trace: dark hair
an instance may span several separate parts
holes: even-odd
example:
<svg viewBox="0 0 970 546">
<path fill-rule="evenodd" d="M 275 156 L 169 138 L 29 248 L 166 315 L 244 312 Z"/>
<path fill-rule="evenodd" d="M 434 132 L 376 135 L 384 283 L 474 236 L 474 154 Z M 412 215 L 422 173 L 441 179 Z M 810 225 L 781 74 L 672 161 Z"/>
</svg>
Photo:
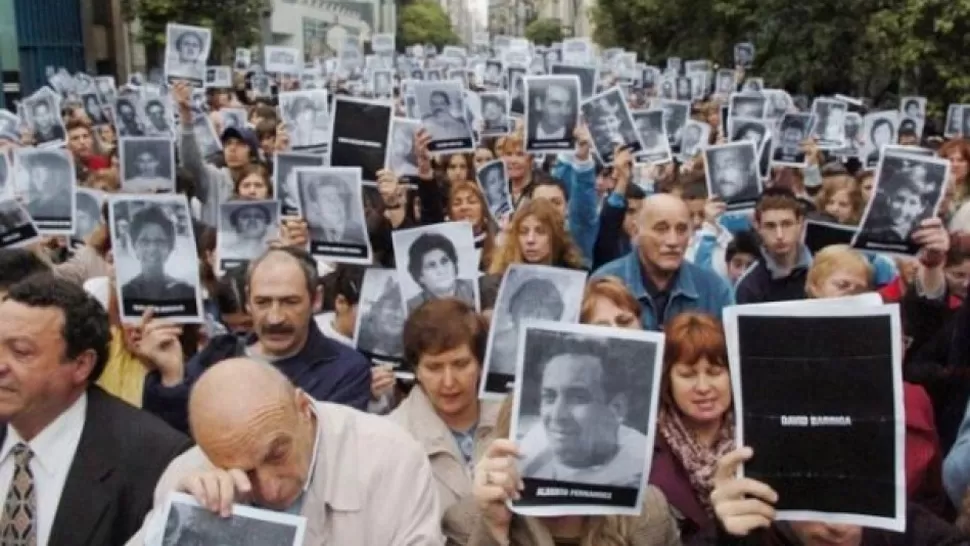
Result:
<svg viewBox="0 0 970 546">
<path fill-rule="evenodd" d="M 445 253 L 452 262 L 457 271 L 458 265 L 458 261 L 457 252 L 453 242 L 445 236 L 439 233 L 423 233 L 413 242 L 408 252 L 408 272 L 417 284 L 421 285 L 419 280 L 423 272 L 423 260 L 426 255 L 434 250 L 439 250 Z"/>
<path fill-rule="evenodd" d="M 248 204 L 242 205 L 236 208 L 230 213 L 229 218 L 231 225 L 237 230 L 239 229 L 238 222 L 238 218 L 242 211 L 246 209 L 255 209 L 261 212 L 267 224 L 271 223 L 272 219 L 271 214 L 264 205 L 252 203 L 254 204 Z"/>
<path fill-rule="evenodd" d="M 700 199 L 707 200 L 709 196 L 706 183 L 706 178 L 702 176 L 703 172 L 699 172 L 698 175 L 689 177 L 685 180 L 683 184 L 682 199 L 686 201 L 691 200 L 696 200 Z"/>
<path fill-rule="evenodd" d="M 873 136 L 878 128 L 883 125 L 888 126 L 893 133 L 897 132 L 893 126 L 892 122 L 884 118 L 880 118 L 875 121 L 870 129 L 870 133 L 869 136 L 871 140 L 874 140 Z"/>
<path fill-rule="evenodd" d="M 759 221 L 763 213 L 769 210 L 791 210 L 795 213 L 796 219 L 802 218 L 805 214 L 805 206 L 794 194 L 789 188 L 781 187 L 773 187 L 771 188 L 766 188 L 758 199 L 755 209 L 755 219 Z"/>
<path fill-rule="evenodd" d="M 75 197 L 76 201 L 76 207 L 78 211 L 82 211 L 97 219 L 102 218 L 102 207 L 94 197 L 89 194 L 78 192 Z"/>
<path fill-rule="evenodd" d="M 627 186 L 625 193 L 625 198 L 628 200 L 641 200 L 646 198 L 646 192 L 640 186 L 636 184 L 631 182 Z"/>
<path fill-rule="evenodd" d="M 431 93 L 429 97 L 429 101 L 436 96 L 439 96 L 443 98 L 446 104 L 451 105 L 450 99 L 447 93 L 440 90 L 436 90 Z"/>
<path fill-rule="evenodd" d="M 533 278 L 525 281 L 510 296 L 508 305 L 510 314 L 514 317 L 519 315 L 522 309 L 533 309 L 543 306 L 549 306 L 554 311 L 555 319 L 561 317 L 565 305 L 560 292 L 551 280 L 544 278 Z"/>
<path fill-rule="evenodd" d="M 540 379 L 544 376 L 550 362 L 560 356 L 589 357 L 595 359 L 601 366 L 601 385 L 605 395 L 606 401 L 611 401 L 616 396 L 627 392 L 629 385 L 624 366 L 609 365 L 610 349 L 605 340 L 598 339 L 594 343 L 590 338 L 582 337 L 578 338 L 573 335 L 562 337 L 556 337 L 560 344 L 555 350 L 547 351 L 542 359 Z"/>
<path fill-rule="evenodd" d="M 181 49 L 184 41 L 187 37 L 193 37 L 198 41 L 200 46 L 204 46 L 205 41 L 199 33 L 192 31 L 186 31 L 181 34 L 176 40 L 176 49 Z"/>
<path fill-rule="evenodd" d="M 246 268 L 241 266 L 228 269 L 225 271 L 223 276 L 217 281 L 215 298 L 220 314 L 236 313 L 245 311 L 246 291 Z"/>
<path fill-rule="evenodd" d="M 64 359 L 73 359 L 90 350 L 96 354 L 95 365 L 88 379 L 89 383 L 97 382 L 107 363 L 111 336 L 108 315 L 103 306 L 80 286 L 67 280 L 59 278 L 49 273 L 30 276 L 12 286 L 6 297 L 7 300 L 14 301 L 30 307 L 54 307 L 62 312 L 64 322 L 61 332 L 65 345 Z"/>
<path fill-rule="evenodd" d="M 428 354 L 438 354 L 467 345 L 477 360 L 480 366 L 484 364 L 484 356 L 488 333 L 488 323 L 469 304 L 454 298 L 442 298 L 425 302 L 412 312 L 405 322 L 402 332 L 405 361 L 413 370 L 417 368 L 422 356 Z"/>
<path fill-rule="evenodd" d="M 74 130 L 79 129 L 87 129 L 90 134 L 91 129 L 91 125 L 85 121 L 80 119 L 70 119 L 65 125 L 65 132 L 69 133 Z"/>
<path fill-rule="evenodd" d="M 305 278 L 306 288 L 312 300 L 319 284 L 317 264 L 314 258 L 306 251 L 299 248 L 287 246 L 269 249 L 260 256 L 250 262 L 246 278 L 246 292 L 248 294 L 251 287 L 252 277 L 257 268 L 270 256 L 276 254 L 284 254 L 294 259 L 299 266 Z"/>
<path fill-rule="evenodd" d="M 340 264 L 334 272 L 333 283 L 332 290 L 335 298 L 338 296 L 343 296 L 349 305 L 355 305 L 359 302 L 361 289 L 364 275 L 366 268 L 362 266 L 353 264 Z"/>
<path fill-rule="evenodd" d="M 735 234 L 733 239 L 726 248 L 725 257 L 726 262 L 731 261 L 736 254 L 749 254 L 758 258 L 760 250 L 757 236 L 750 230 L 744 230 Z"/>
<path fill-rule="evenodd" d="M 50 272 L 50 266 L 34 253 L 24 248 L 7 248 L 0 250 L 0 290 L 8 290 L 11 286 L 36 274 Z"/>
<path fill-rule="evenodd" d="M 162 228 L 163 233 L 171 245 L 173 245 L 176 237 L 174 224 L 164 212 L 157 206 L 151 205 L 139 211 L 132 216 L 130 224 L 130 230 L 131 240 L 133 244 L 138 240 L 143 229 L 148 225 L 156 225 Z"/>
</svg>

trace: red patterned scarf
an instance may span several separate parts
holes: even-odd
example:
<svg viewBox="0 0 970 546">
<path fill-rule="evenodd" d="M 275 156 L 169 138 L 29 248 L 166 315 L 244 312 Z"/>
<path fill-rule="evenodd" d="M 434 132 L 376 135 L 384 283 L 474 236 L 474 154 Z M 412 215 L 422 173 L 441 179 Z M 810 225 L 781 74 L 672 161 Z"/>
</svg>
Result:
<svg viewBox="0 0 970 546">
<path fill-rule="evenodd" d="M 691 486 L 701 504 L 709 515 L 715 517 L 710 497 L 713 487 L 713 478 L 718 460 L 734 449 L 734 422 L 733 411 L 727 411 L 714 443 L 711 447 L 701 445 L 684 423 L 679 412 L 662 406 L 659 411 L 658 431 L 670 447 L 674 455 L 681 463 L 687 472 Z"/>
</svg>

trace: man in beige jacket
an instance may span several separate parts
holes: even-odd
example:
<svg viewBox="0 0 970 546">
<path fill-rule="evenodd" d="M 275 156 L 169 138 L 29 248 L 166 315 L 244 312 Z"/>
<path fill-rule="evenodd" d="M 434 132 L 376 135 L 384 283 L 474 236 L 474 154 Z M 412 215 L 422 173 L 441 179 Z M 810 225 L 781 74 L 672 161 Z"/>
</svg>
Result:
<svg viewBox="0 0 970 546">
<path fill-rule="evenodd" d="M 129 545 L 156 544 L 165 524 L 160 515 L 170 491 L 192 494 L 201 505 L 226 517 L 235 503 L 244 503 L 271 510 L 303 515 L 307 520 L 303 546 L 419 546 L 443 544 L 437 496 L 428 460 L 422 448 L 401 429 L 386 420 L 334 404 L 317 402 L 291 384 L 276 368 L 246 357 L 222 361 L 205 372 L 194 386 L 189 403 L 189 421 L 198 446 L 174 460 L 160 480 L 155 493 L 155 507 Z"/>
</svg>

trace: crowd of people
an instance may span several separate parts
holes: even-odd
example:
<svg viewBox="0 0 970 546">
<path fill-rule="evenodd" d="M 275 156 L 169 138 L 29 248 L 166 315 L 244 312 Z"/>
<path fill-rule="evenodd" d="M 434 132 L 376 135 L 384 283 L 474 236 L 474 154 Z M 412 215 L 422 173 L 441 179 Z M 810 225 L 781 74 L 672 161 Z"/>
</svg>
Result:
<svg viewBox="0 0 970 546">
<path fill-rule="evenodd" d="M 303 545 L 392 546 L 419 545 L 670 546 L 674 545 L 839 546 L 970 544 L 970 302 L 970 141 L 925 133 L 915 144 L 950 162 L 944 204 L 909 235 L 920 251 L 913 257 L 894 256 L 833 244 L 810 249 L 804 238 L 808 222 L 855 226 L 871 201 L 890 198 L 873 190 L 874 172 L 858 160 L 821 150 L 802 122 L 778 135 L 782 158 L 804 155 L 806 167 L 773 167 L 752 210 L 732 211 L 710 190 L 702 153 L 644 165 L 622 145 L 603 163 L 585 123 L 573 128 L 576 150 L 539 157 L 524 152 L 524 124 L 513 121 L 505 134 L 477 139 L 473 153 L 432 154 L 423 127 L 413 135 L 414 185 L 386 168 L 364 195 L 366 229 L 374 259 L 370 265 L 318 261 L 308 252 L 310 211 L 281 213 L 278 232 L 247 266 L 221 270 L 215 256 L 220 203 L 275 200 L 274 156 L 289 149 L 293 139 L 273 97 L 255 97 L 241 70 L 234 73 L 234 88 L 207 88 L 207 114 L 221 138 L 217 154 L 203 152 L 191 84 L 177 80 L 167 89 L 177 117 L 175 191 L 190 202 L 205 308 L 203 324 L 175 323 L 146 310 L 136 324 L 121 318 L 112 240 L 144 252 L 171 252 L 177 229 L 165 218 L 112 235 L 106 207 L 97 226 L 82 238 L 46 235 L 21 247 L 0 249 L 0 418 L 7 423 L 0 441 L 0 544 L 13 546 L 163 544 L 165 503 L 172 491 L 192 495 L 203 508 L 228 518 L 237 502 L 307 518 Z M 753 451 L 737 443 L 723 310 L 734 305 L 848 296 L 873 291 L 900 307 L 904 332 L 906 529 L 899 533 L 853 525 L 775 520 L 776 493 L 765 484 L 736 474 Z M 506 340 L 516 335 L 517 323 L 497 323 L 496 304 L 503 277 L 518 263 L 589 272 L 579 312 L 579 323 L 665 334 L 659 403 L 647 492 L 639 515 L 522 516 L 508 508 L 523 488 L 518 463 L 523 447 L 509 436 L 513 397 L 479 398 L 490 329 Z M 63 101 L 64 145 L 74 159 L 78 189 L 120 193 L 119 138 L 127 117 L 96 125 L 82 103 Z M 610 412 L 605 386 L 580 392 L 543 386 L 576 407 L 562 420 L 595 434 L 584 459 L 594 458 L 604 476 L 617 472 L 627 453 L 615 436 L 647 437 L 624 425 L 597 429 L 593 414 Z M 430 235 L 411 248 L 435 259 L 394 255 L 393 232 L 444 222 L 470 223 L 478 252 L 478 280 L 458 278 L 456 249 Z M 379 325 L 358 325 L 358 307 L 367 268 L 393 269 L 401 260 L 422 291 L 404 305 L 389 279 Z M 494 216 L 475 171 L 495 159 L 503 161 L 512 211 Z M 691 120 L 704 125 L 710 146 L 727 142 L 720 98 L 706 93 L 691 105 Z M 512 299 L 512 321 L 538 307 L 558 316 L 564 306 L 551 283 L 527 281 L 548 295 Z M 193 291 L 161 269 L 135 281 L 143 294 Z M 399 367 L 371 360 L 357 349 L 362 337 L 403 357 Z M 20 134 L 0 136 L 0 153 L 33 146 L 37 137 L 25 125 Z M 222 127 L 220 110 L 242 108 L 249 114 L 245 126 Z M 491 359 L 514 370 L 515 342 L 502 342 Z M 652 100 L 655 90 L 634 88 L 623 95 L 636 110 Z M 407 117 L 399 78 L 392 99 L 400 116 Z M 348 94 L 345 81 L 332 80 L 332 94 Z M 241 207 L 231 223 L 250 221 Z M 295 89 L 299 82 L 288 78 L 278 89 Z M 491 91 L 473 80 L 471 90 Z"/>
</svg>

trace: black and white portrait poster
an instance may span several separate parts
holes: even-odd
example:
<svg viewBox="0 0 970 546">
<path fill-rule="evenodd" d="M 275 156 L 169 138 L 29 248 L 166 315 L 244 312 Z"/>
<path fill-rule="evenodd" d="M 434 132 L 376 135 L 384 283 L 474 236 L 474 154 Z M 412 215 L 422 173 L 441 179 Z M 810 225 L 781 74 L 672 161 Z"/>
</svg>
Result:
<svg viewBox="0 0 970 546">
<path fill-rule="evenodd" d="M 363 182 L 373 184 L 377 183 L 377 172 L 385 166 L 389 148 L 388 143 L 391 131 L 391 122 L 394 111 L 393 106 L 385 101 L 364 99 L 345 96 L 336 96 L 333 107 L 332 134 L 330 149 L 331 167 L 359 167 Z"/>
<path fill-rule="evenodd" d="M 586 122 L 591 135 L 595 151 L 604 164 L 612 164 L 616 146 L 625 146 L 634 154 L 638 153 L 644 148 L 640 136 L 621 90 L 616 86 L 583 102 L 581 106 L 582 115 Z"/>
<path fill-rule="evenodd" d="M 453 152 L 471 151 L 474 147 L 474 136 L 465 114 L 462 86 L 458 82 L 448 81 L 429 81 L 425 82 L 414 82 L 413 89 L 419 115 L 423 125 L 430 135 L 429 152 Z"/>
<path fill-rule="evenodd" d="M 504 90 L 484 92 L 479 94 L 481 102 L 482 118 L 480 133 L 481 137 L 492 136 L 499 136 L 507 134 L 511 132 L 513 128 L 513 121 L 510 116 L 509 111 L 509 101 L 508 92 Z"/>
<path fill-rule="evenodd" d="M 921 135 L 926 112 L 927 97 L 905 96 L 900 99 L 900 111 L 901 117 L 909 118 L 917 121 L 918 125 L 918 129 L 917 133 Z"/>
<path fill-rule="evenodd" d="M 483 79 L 483 82 L 486 87 L 495 88 L 501 87 L 503 75 L 503 67 L 501 61 L 496 59 L 488 59 L 485 64 Z"/>
<path fill-rule="evenodd" d="M 520 327 L 510 437 L 516 440 L 521 456 L 518 460 L 519 474 L 525 486 L 520 499 L 511 504 L 516 513 L 532 516 L 640 514 L 652 459 L 664 338 L 661 333 L 545 321 L 527 321 Z M 615 454 L 604 462 L 603 453 Z"/>
<path fill-rule="evenodd" d="M 233 87 L 232 82 L 232 69 L 228 66 L 209 66 L 206 70 L 206 76 L 204 84 L 205 89 L 230 89 Z"/>
<path fill-rule="evenodd" d="M 478 278 L 479 254 L 476 248 L 471 224 L 464 222 L 447 222 L 392 232 L 393 247 L 403 303 L 408 315 L 425 302 L 435 299 L 453 297 L 461 300 L 480 310 L 480 298 Z"/>
<path fill-rule="evenodd" d="M 963 112 L 963 105 L 959 104 L 949 104 L 945 124 L 944 138 L 958 138 L 963 134 L 962 130 Z"/>
<path fill-rule="evenodd" d="M 524 78 L 525 92 L 527 101 L 525 111 L 525 152 L 530 153 L 562 152 L 574 150 L 576 145 L 574 132 L 579 120 L 579 79 L 575 76 L 529 76 Z"/>
<path fill-rule="evenodd" d="M 66 143 L 66 132 L 63 120 L 60 114 L 60 98 L 48 90 L 48 92 L 39 92 L 23 101 L 23 112 L 24 120 L 32 133 L 36 147 L 57 147 Z"/>
<path fill-rule="evenodd" d="M 637 161 L 649 163 L 663 163 L 670 162 L 672 158 L 671 151 L 664 124 L 665 112 L 661 109 L 653 110 L 638 110 L 631 113 L 644 148 L 637 155 Z"/>
<path fill-rule="evenodd" d="M 715 79 L 715 93 L 720 97 L 729 97 L 736 89 L 736 72 L 732 69 L 719 69 L 716 74 Z"/>
<path fill-rule="evenodd" d="M 733 93 L 729 99 L 729 119 L 738 118 L 760 119 L 765 117 L 768 106 L 768 101 L 766 97 L 761 94 L 743 93 Z"/>
<path fill-rule="evenodd" d="M 105 192 L 89 188 L 77 187 L 75 199 L 76 203 L 74 217 L 74 231 L 72 238 L 78 241 L 85 241 L 103 221 L 102 207 L 106 197 Z"/>
<path fill-rule="evenodd" d="M 480 382 L 480 398 L 503 399 L 510 391 L 516 378 L 515 364 L 518 351 L 519 331 L 522 324 L 529 320 L 541 320 L 571 323 L 578 323 L 587 273 L 583 271 L 531 264 L 513 264 L 506 270 L 497 296 L 486 349 L 483 373 L 484 380 Z"/>
<path fill-rule="evenodd" d="M 16 148 L 14 152 L 14 164 L 16 168 L 14 177 L 15 193 L 24 203 L 35 224 L 42 234 L 57 235 L 70 235 L 74 228 L 73 224 L 75 200 L 76 174 L 73 157 L 70 152 L 62 148 Z"/>
<path fill-rule="evenodd" d="M 166 99 L 160 98 L 154 98 L 144 101 L 143 106 L 144 115 L 143 119 L 144 123 L 145 134 L 149 136 L 163 136 L 171 140 L 173 134 L 170 121 L 172 109 L 169 106 Z"/>
<path fill-rule="evenodd" d="M 252 51 L 248 48 L 236 48 L 234 59 L 234 69 L 240 71 L 244 71 L 248 69 L 252 62 Z"/>
<path fill-rule="evenodd" d="M 203 157 L 208 158 L 220 153 L 222 150 L 222 144 L 216 133 L 214 124 L 209 116 L 202 114 L 197 114 L 192 121 L 192 131 Z"/>
<path fill-rule="evenodd" d="M 904 418 L 903 403 L 901 322 L 897 305 L 806 305 L 800 301 L 783 304 L 736 306 L 725 309 L 724 318 L 736 419 L 736 443 L 751 447 L 755 456 L 740 469 L 739 475 L 766 483 L 779 494 L 775 507 L 777 520 L 814 521 L 847 524 L 901 531 L 905 528 Z"/>
<path fill-rule="evenodd" d="M 22 203 L 16 198 L 3 196 L 0 200 L 0 248 L 7 248 L 23 246 L 31 243 L 38 239 L 40 234 L 30 215 Z"/>
<path fill-rule="evenodd" d="M 245 108 L 222 108 L 218 110 L 218 114 L 221 120 L 223 134 L 226 129 L 233 128 L 239 130 L 245 128 L 247 123 L 247 112 Z"/>
<path fill-rule="evenodd" d="M 863 121 L 864 127 L 864 143 L 861 150 L 861 156 L 864 168 L 868 170 L 874 170 L 878 165 L 882 150 L 885 146 L 894 145 L 897 141 L 899 117 L 896 111 L 871 112 L 865 116 Z"/>
<path fill-rule="evenodd" d="M 109 123 L 106 112 L 103 109 L 96 92 L 91 92 L 81 96 L 80 100 L 86 113 L 90 119 L 93 126 L 98 127 Z"/>
<path fill-rule="evenodd" d="M 302 57 L 298 49 L 289 47 L 279 46 L 266 46 L 263 48 L 264 58 L 264 71 L 271 74 L 286 74 L 295 75 L 300 73 L 301 63 Z"/>
<path fill-rule="evenodd" d="M 190 83 L 195 87 L 202 87 L 205 81 L 207 60 L 209 56 L 211 45 L 211 30 L 207 28 L 169 23 L 166 28 L 166 45 L 164 69 L 165 81 L 171 83 L 176 80 L 184 80 Z"/>
<path fill-rule="evenodd" d="M 746 92 L 759 93 L 763 91 L 765 87 L 764 80 L 763 78 L 756 77 L 752 77 L 746 79 L 743 83 L 741 88 L 742 92 Z"/>
<path fill-rule="evenodd" d="M 774 148 L 772 152 L 772 165 L 802 168 L 807 167 L 806 154 L 802 146 L 812 132 L 815 117 L 809 113 L 788 113 L 783 116 L 779 125 L 779 135 L 773 140 Z"/>
<path fill-rule="evenodd" d="M 373 258 L 365 220 L 362 192 L 361 169 L 353 167 L 314 167 L 296 169 L 296 178 L 299 191 L 301 213 L 308 226 L 310 241 L 310 254 L 329 262 L 341 263 L 370 264 Z"/>
<path fill-rule="evenodd" d="M 579 79 L 580 99 L 585 100 L 593 96 L 598 78 L 598 69 L 594 66 L 579 66 L 563 64 L 552 64 L 550 73 L 553 75 L 574 75 Z"/>
<path fill-rule="evenodd" d="M 680 149 L 678 156 L 680 160 L 685 162 L 690 159 L 698 155 L 708 144 L 710 140 L 711 126 L 705 122 L 701 122 L 694 120 L 688 120 L 682 129 Z"/>
<path fill-rule="evenodd" d="M 108 199 L 109 224 L 121 321 L 127 323 L 137 323 L 148 308 L 153 309 L 154 316 L 179 323 L 202 323 L 203 315 L 197 249 L 188 202 L 184 195 L 160 194 L 153 195 L 113 194 Z"/>
<path fill-rule="evenodd" d="M 218 265 L 217 271 L 223 272 L 234 268 L 247 266 L 249 262 L 260 256 L 268 249 L 270 244 L 279 237 L 280 209 L 279 201 L 271 200 L 260 201 L 235 200 L 220 204 L 220 213 L 218 219 L 216 257 Z"/>
<path fill-rule="evenodd" d="M 568 65 L 581 66 L 593 64 L 594 56 L 593 48 L 592 44 L 588 38 L 568 38 L 563 40 L 561 52 L 562 63 Z"/>
<path fill-rule="evenodd" d="M 510 92 L 510 111 L 513 115 L 524 116 L 526 100 L 524 89 L 524 78 L 526 74 L 525 69 L 512 66 L 506 68 L 506 77 L 504 81 L 505 87 Z"/>
<path fill-rule="evenodd" d="M 372 87 L 371 92 L 374 97 L 384 98 L 391 97 L 394 91 L 392 70 L 375 70 L 371 76 Z"/>
<path fill-rule="evenodd" d="M 310 167 L 323 167 L 326 163 L 326 157 L 322 155 L 292 152 L 280 152 L 275 155 L 273 163 L 273 194 L 281 203 L 282 216 L 298 215 L 300 210 L 299 196 L 295 169 Z"/>
<path fill-rule="evenodd" d="M 731 120 L 731 127 L 730 142 L 740 142 L 747 141 L 752 142 L 755 146 L 757 161 L 758 159 L 759 167 L 762 163 L 762 158 L 768 159 L 766 156 L 766 148 L 770 150 L 772 139 L 772 127 L 774 123 L 768 120 L 754 119 L 736 118 Z M 769 164 L 765 161 L 765 168 Z"/>
<path fill-rule="evenodd" d="M 414 375 L 403 371 L 404 352 L 402 334 L 407 316 L 401 294 L 396 269 L 366 268 L 360 292 L 354 335 L 354 341 L 356 348 L 373 362 L 394 366 L 396 374 L 408 374 L 412 380 Z"/>
<path fill-rule="evenodd" d="M 847 112 L 844 123 L 845 129 L 845 146 L 835 152 L 840 158 L 860 158 L 864 142 L 863 123 L 863 118 L 861 114 L 854 112 Z"/>
<path fill-rule="evenodd" d="M 910 238 L 922 221 L 935 216 L 944 197 L 944 190 L 949 177 L 950 165 L 948 160 L 892 150 L 884 150 L 876 172 L 872 196 L 860 222 L 860 228 L 852 243 L 854 247 L 866 250 L 895 253 L 913 256 L 919 252 L 919 246 Z"/>
<path fill-rule="evenodd" d="M 384 168 L 391 170 L 396 176 L 410 183 L 416 183 L 418 172 L 418 160 L 414 150 L 414 139 L 417 132 L 421 127 L 421 122 L 414 119 L 395 117 L 391 120 L 390 139 L 384 164 Z"/>
<path fill-rule="evenodd" d="M 670 144 L 673 151 L 679 152 L 683 135 L 683 131 L 690 117 L 691 107 L 691 103 L 687 101 L 665 100 L 658 101 L 659 106 L 664 112 L 664 127 Z"/>
<path fill-rule="evenodd" d="M 725 202 L 729 210 L 733 210 L 752 207 L 762 192 L 758 161 L 758 152 L 751 141 L 743 141 L 711 146 L 704 150 L 706 175 L 708 194 Z"/>
<path fill-rule="evenodd" d="M 734 56 L 735 66 L 739 66 L 745 69 L 750 69 L 753 63 L 755 56 L 755 48 L 753 44 L 749 42 L 743 42 L 734 45 Z"/>
<path fill-rule="evenodd" d="M 171 139 L 152 137 L 119 138 L 119 153 L 121 188 L 127 193 L 153 193 L 162 191 L 169 192 L 175 191 L 175 166 L 174 143 Z"/>
<path fill-rule="evenodd" d="M 193 544 L 232 544 L 238 546 L 256 545 L 265 546 L 302 546 L 307 518 L 271 510 L 259 509 L 239 504 L 233 505 L 231 517 L 224 518 L 199 504 L 192 496 L 180 493 L 171 493 L 166 502 L 156 532 L 161 532 L 161 537 L 154 537 L 149 530 L 148 537 L 156 540 L 146 540 L 146 544 L 157 544 L 161 546 L 177 546 Z"/>
<path fill-rule="evenodd" d="M 295 150 L 320 147 L 329 144 L 331 125 L 330 114 L 328 106 L 327 91 L 322 89 L 315 90 L 293 91 L 279 93 L 279 107 L 282 119 L 290 128 L 290 146 Z"/>
<path fill-rule="evenodd" d="M 838 99 L 816 98 L 812 106 L 812 112 L 815 116 L 816 122 L 812 134 L 817 140 L 819 149 L 824 149 L 832 150 L 841 148 L 845 146 L 845 131 L 844 122 L 848 109 L 847 103 Z"/>
<path fill-rule="evenodd" d="M 140 100 L 135 96 L 123 96 L 116 99 L 113 111 L 115 115 L 114 122 L 118 137 L 136 137 L 145 136 L 145 124 L 140 106 Z"/>
<path fill-rule="evenodd" d="M 501 225 L 503 219 L 510 215 L 512 211 L 512 199 L 509 189 L 509 184 L 505 162 L 500 159 L 496 159 L 482 165 L 476 173 L 476 178 L 485 197 L 490 215 L 497 224 Z"/>
</svg>

